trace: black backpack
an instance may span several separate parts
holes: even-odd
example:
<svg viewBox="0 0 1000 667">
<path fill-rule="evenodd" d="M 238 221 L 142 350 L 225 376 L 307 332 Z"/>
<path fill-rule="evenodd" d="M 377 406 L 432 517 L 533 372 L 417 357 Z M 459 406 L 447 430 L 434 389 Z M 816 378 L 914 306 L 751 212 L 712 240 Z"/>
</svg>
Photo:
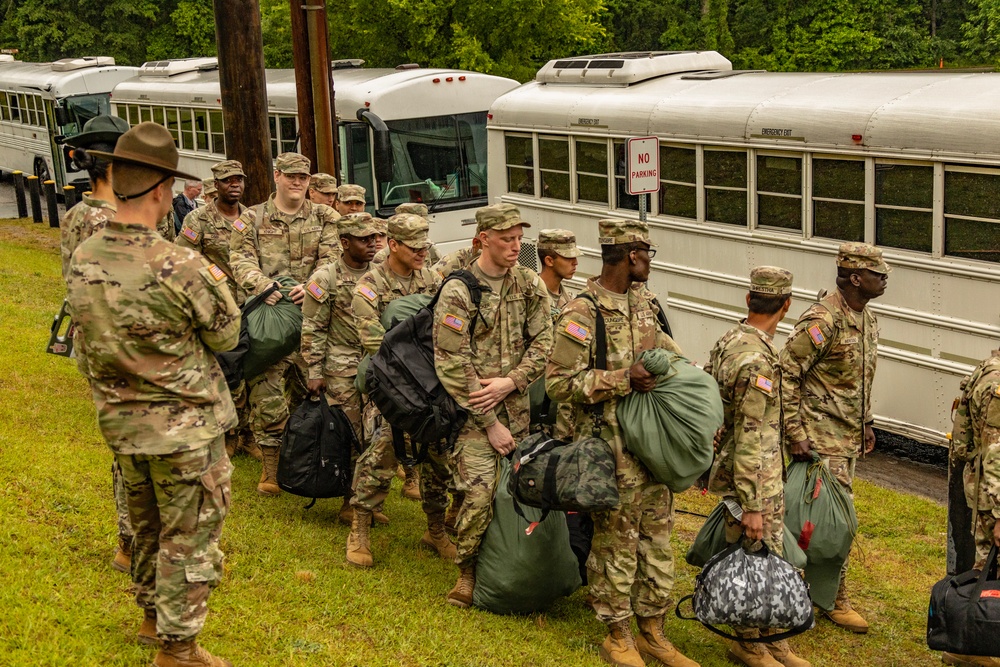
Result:
<svg viewBox="0 0 1000 667">
<path fill-rule="evenodd" d="M 351 492 L 351 449 L 361 450 L 352 425 L 342 409 L 337 406 L 329 406 L 325 398 L 304 400 L 287 421 L 283 434 L 277 474 L 279 488 L 292 494 L 314 499 L 306 508 L 310 508 L 317 498 L 343 497 Z"/>
<path fill-rule="evenodd" d="M 448 275 L 430 304 L 386 332 L 380 350 L 371 358 L 366 377 L 366 385 L 369 396 L 392 431 L 394 449 L 397 459 L 405 465 L 414 465 L 425 460 L 429 445 L 440 446 L 446 451 L 451 449 L 468 416 L 444 388 L 437 376 L 434 363 L 433 328 L 434 308 L 445 285 L 452 280 L 461 280 L 469 290 L 473 304 L 478 308 L 484 290 L 488 291 L 490 286 L 482 285 L 468 270 L 460 270 Z M 474 333 L 476 317 L 470 327 L 470 340 Z M 404 435 L 409 436 L 409 445 Z"/>
</svg>

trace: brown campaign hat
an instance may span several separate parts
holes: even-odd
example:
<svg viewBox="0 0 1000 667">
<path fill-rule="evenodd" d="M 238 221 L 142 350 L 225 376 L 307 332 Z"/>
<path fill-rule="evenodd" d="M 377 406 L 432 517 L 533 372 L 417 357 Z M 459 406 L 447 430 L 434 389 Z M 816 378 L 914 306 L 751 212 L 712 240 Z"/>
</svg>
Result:
<svg viewBox="0 0 1000 667">
<path fill-rule="evenodd" d="M 151 122 L 141 122 L 119 137 L 113 153 L 101 151 L 90 151 L 92 154 L 111 158 L 114 163 L 122 162 L 141 166 L 183 179 L 200 181 L 200 177 L 177 170 L 179 155 L 170 132 L 164 126 Z"/>
<path fill-rule="evenodd" d="M 792 286 L 793 274 L 783 268 L 772 266 L 759 266 L 751 270 L 749 292 L 779 296 L 785 296 L 792 294 Z"/>
<path fill-rule="evenodd" d="M 865 269 L 882 274 L 890 273 L 891 269 L 884 260 L 881 249 L 866 243 L 852 242 L 846 242 L 840 246 L 836 262 L 838 267 L 854 269 Z"/>
</svg>

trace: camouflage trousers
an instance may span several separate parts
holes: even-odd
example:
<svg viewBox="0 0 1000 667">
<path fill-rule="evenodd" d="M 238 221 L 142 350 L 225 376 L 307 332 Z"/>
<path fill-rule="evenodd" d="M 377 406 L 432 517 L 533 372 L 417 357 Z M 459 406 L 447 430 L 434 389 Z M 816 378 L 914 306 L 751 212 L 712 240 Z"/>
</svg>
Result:
<svg viewBox="0 0 1000 667">
<path fill-rule="evenodd" d="M 304 363 L 298 353 L 293 353 L 267 369 L 264 373 L 248 381 L 251 430 L 258 445 L 264 447 L 279 447 L 284 426 L 291 413 L 302 401 L 306 394 L 304 378 Z"/>
<path fill-rule="evenodd" d="M 993 544 L 993 532 L 997 520 L 990 511 L 977 511 L 974 537 L 976 549 L 976 558 L 975 569 L 982 570 L 985 565 L 987 557 Z"/>
<path fill-rule="evenodd" d="M 856 457 L 831 456 L 821 455 L 821 460 L 846 491 L 853 503 L 853 482 L 856 466 Z M 844 563 L 840 575 L 840 584 L 837 596 L 837 600 L 847 600 L 846 580 L 850 558 L 849 555 Z"/>
<path fill-rule="evenodd" d="M 744 548 L 750 551 L 759 551 L 761 542 L 766 545 L 769 551 L 783 557 L 783 531 L 784 503 L 783 492 L 773 497 L 763 500 L 761 512 L 763 527 L 763 539 L 759 541 L 752 541 L 747 538 L 743 537 L 742 541 Z M 743 533 L 741 523 L 727 511 L 724 515 L 726 526 L 726 542 L 732 544 L 741 538 Z"/>
<path fill-rule="evenodd" d="M 124 481 L 118 461 L 116 459 L 112 464 L 113 493 L 116 507 L 119 542 L 131 545 L 134 536 L 129 515 L 126 495 Z"/>
<path fill-rule="evenodd" d="M 464 493 L 464 498 L 456 520 L 456 564 L 461 567 L 474 563 L 484 535 L 492 519 L 494 498 L 499 471 L 501 456 L 490 444 L 484 431 L 467 422 L 456 441 L 453 457 L 455 469 L 455 485 L 460 494 Z"/>
<path fill-rule="evenodd" d="M 224 520 L 230 506 L 230 479 L 232 468 L 224 449 L 224 437 L 220 436 L 209 445 L 190 451 L 167 455 L 116 455 L 124 480 L 130 517 L 135 532 L 131 570 L 137 604 L 144 609 L 156 608 L 157 616 L 157 635 L 161 640 L 182 641 L 194 638 L 203 629 L 209 595 L 221 578 L 223 558 L 219 543 Z"/>
<path fill-rule="evenodd" d="M 646 482 L 630 488 L 619 487 L 620 505 L 613 510 L 593 513 L 594 536 L 587 564 L 590 592 L 597 618 L 606 624 L 627 619 L 634 614 L 643 617 L 662 616 L 670 607 L 674 576 L 673 554 L 670 539 L 673 523 L 673 495 L 664 484 Z"/>
<path fill-rule="evenodd" d="M 353 428 L 359 444 L 363 447 L 363 424 L 361 400 L 361 394 L 354 386 L 354 377 L 335 377 L 327 376 L 325 397 L 329 405 L 340 407 L 351 424 Z M 359 456 L 359 452 L 352 448 L 351 453 L 351 471 L 352 481 Z"/>
</svg>

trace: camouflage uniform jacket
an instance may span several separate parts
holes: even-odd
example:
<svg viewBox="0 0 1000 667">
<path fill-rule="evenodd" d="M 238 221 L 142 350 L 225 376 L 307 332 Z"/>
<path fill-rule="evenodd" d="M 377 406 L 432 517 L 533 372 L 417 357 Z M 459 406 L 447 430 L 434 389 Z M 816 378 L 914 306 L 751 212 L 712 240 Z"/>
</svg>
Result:
<svg viewBox="0 0 1000 667">
<path fill-rule="evenodd" d="M 433 270 L 440 274 L 442 278 L 446 277 L 455 271 L 469 266 L 478 258 L 481 253 L 469 246 L 448 254 L 443 257 L 432 266 Z"/>
<path fill-rule="evenodd" d="M 426 262 L 433 266 L 441 259 L 440 254 L 435 245 L 431 244 L 428 248 L 428 252 Z M 377 252 L 372 261 L 372 265 L 378 265 L 385 262 L 389 255 L 389 248 L 385 247 Z"/>
<path fill-rule="evenodd" d="M 78 332 L 76 339 L 80 371 L 89 379 L 103 436 L 113 451 L 125 455 L 143 454 L 164 455 L 197 449 L 210 443 L 237 423 L 235 408 L 213 352 L 231 349 L 237 343 L 240 327 L 240 313 L 227 288 L 225 274 L 194 251 L 174 246 L 143 225 L 110 222 L 104 230 L 81 244 L 71 262 L 67 297 Z"/>
<path fill-rule="evenodd" d="M 550 291 L 548 292 L 553 323 L 557 320 L 562 310 L 572 299 L 566 289 L 565 285 L 560 284 L 560 289 L 558 294 L 555 294 Z"/>
<path fill-rule="evenodd" d="M 339 257 L 341 249 L 334 210 L 329 207 L 315 205 L 307 200 L 295 214 L 284 214 L 275 207 L 273 194 L 266 202 L 247 209 L 232 225 L 234 232 L 230 237 L 230 254 L 231 266 L 238 286 L 250 295 L 259 294 L 271 286 L 275 277 L 286 275 L 304 284 L 315 270 Z"/>
<path fill-rule="evenodd" d="M 658 327 L 653 305 L 644 291 L 632 289 L 627 291 L 628 311 L 623 311 L 616 296 L 599 285 L 595 278 L 590 278 L 582 293 L 587 293 L 595 299 L 605 322 L 607 351 L 607 370 L 594 368 L 596 357 L 596 320 L 593 302 L 578 296 L 564 308 L 554 329 L 554 342 L 546 370 L 546 391 L 554 401 L 573 404 L 572 418 L 567 420 L 561 410 L 554 432 L 556 438 L 570 441 L 591 435 L 595 420 L 589 406 L 603 402 L 601 437 L 608 441 L 615 453 L 618 482 L 624 488 L 636 486 L 651 480 L 648 470 L 626 450 L 616 415 L 617 401 L 632 392 L 628 371 L 644 350 L 664 348 L 680 353 L 678 345 Z"/>
<path fill-rule="evenodd" d="M 156 228 L 161 237 L 172 243 L 176 240 L 176 233 L 174 225 L 174 218 L 173 209 L 170 210 L 164 218 L 159 221 Z"/>
<path fill-rule="evenodd" d="M 381 345 L 385 333 L 380 318 L 386 307 L 393 300 L 412 294 L 436 294 L 442 279 L 434 272 L 426 268 L 414 271 L 409 283 L 394 273 L 386 262 L 374 267 L 359 280 L 353 295 L 352 305 L 359 338 L 364 351 L 371 355 L 375 354 Z"/>
<path fill-rule="evenodd" d="M 552 324 L 547 289 L 535 272 L 522 266 L 514 266 L 506 273 L 499 293 L 484 290 L 478 309 L 473 306 L 469 291 L 461 281 L 453 280 L 444 286 L 434 310 L 434 338 L 436 372 L 444 387 L 460 406 L 469 411 L 470 421 L 482 430 L 493 425 L 502 412 L 506 412 L 507 426 L 515 438 L 528 432 L 530 417 L 528 385 L 543 374 L 546 356 L 552 344 Z M 480 378 L 505 378 L 513 380 L 516 388 L 496 408 L 484 414 L 469 407 L 469 395 L 482 388 Z M 468 268 L 485 287 L 487 278 L 476 262 Z M 474 327 L 471 341 L 468 327 Z"/>
<path fill-rule="evenodd" d="M 856 457 L 863 448 L 864 424 L 871 421 L 871 389 L 876 367 L 879 331 L 875 315 L 866 307 L 863 313 L 855 313 L 847 304 L 838 289 L 809 308 L 801 317 L 779 356 L 782 369 L 782 402 L 784 413 L 785 441 L 790 444 L 807 439 L 815 451 L 824 456 Z"/>
<path fill-rule="evenodd" d="M 710 492 L 735 498 L 746 512 L 761 512 L 763 501 L 781 494 L 783 489 L 783 459 L 781 435 L 782 424 L 780 395 L 781 377 L 777 351 L 771 336 L 744 322 L 721 337 L 711 352 L 709 361 L 704 370 L 713 376 L 719 385 L 724 407 L 724 434 L 713 466 L 709 487 Z"/>
<path fill-rule="evenodd" d="M 116 215 L 116 207 L 113 203 L 97 199 L 85 194 L 82 200 L 70 209 L 63 218 L 61 226 L 61 249 L 62 273 L 64 281 L 68 280 L 70 262 L 70 258 L 77 247 L 85 240 L 103 228 Z"/>
<path fill-rule="evenodd" d="M 966 498 L 969 508 L 982 512 L 988 512 L 1000 519 L 1000 350 L 995 350 L 990 357 L 978 366 L 969 377 L 962 381 L 962 393 L 958 401 L 952 444 L 952 454 L 955 458 L 966 462 L 963 479 Z"/>
<path fill-rule="evenodd" d="M 306 287 L 303 305 L 303 321 L 301 339 L 301 349 L 302 357 L 308 367 L 308 380 L 322 379 L 326 377 L 355 377 L 362 354 L 362 349 L 356 325 L 352 303 L 358 281 L 358 275 L 348 268 L 341 257 L 335 262 L 323 266 L 314 273 Z"/>
<path fill-rule="evenodd" d="M 230 262 L 230 238 L 233 224 L 219 212 L 215 200 L 204 206 L 197 208 L 185 217 L 181 231 L 174 242 L 178 245 L 198 251 L 214 264 L 224 271 L 227 277 L 227 283 L 234 298 L 238 304 L 242 303 L 243 297 L 237 286 Z M 243 214 L 248 208 L 238 203 L 239 214 Z"/>
</svg>

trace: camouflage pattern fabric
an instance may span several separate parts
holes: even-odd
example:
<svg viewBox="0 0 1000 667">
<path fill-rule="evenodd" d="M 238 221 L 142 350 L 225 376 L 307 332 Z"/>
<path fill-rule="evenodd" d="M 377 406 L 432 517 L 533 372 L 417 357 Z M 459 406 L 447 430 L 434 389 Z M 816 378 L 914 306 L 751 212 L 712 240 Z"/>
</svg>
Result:
<svg viewBox="0 0 1000 667">
<path fill-rule="evenodd" d="M 572 299 L 564 284 L 560 284 L 559 294 L 555 294 L 550 291 L 548 293 L 550 301 L 550 306 L 553 323 L 557 321 L 562 310 Z"/>
<path fill-rule="evenodd" d="M 761 512 L 765 500 L 783 493 L 783 469 L 781 401 L 781 371 L 772 337 L 744 322 L 722 336 L 711 351 L 709 361 L 704 370 L 713 376 L 719 385 L 724 409 L 724 431 L 710 477 L 709 490 L 721 496 L 734 498 L 744 511 Z"/>
<path fill-rule="evenodd" d="M 70 259 L 73 253 L 82 242 L 102 229 L 111 220 L 115 217 L 116 207 L 113 203 L 97 199 L 88 195 L 84 194 L 82 200 L 67 211 L 61 222 L 60 237 L 62 268 L 62 274 L 64 281 L 68 279 Z"/>
<path fill-rule="evenodd" d="M 131 522 L 135 529 L 132 560 L 132 574 L 137 604 L 144 609 L 155 609 L 157 614 L 157 636 L 162 641 L 185 641 L 196 637 L 204 625 L 209 595 L 218 584 L 223 574 L 223 556 L 219 543 L 224 520 L 230 508 L 230 480 L 232 468 L 224 448 L 224 437 L 220 436 L 208 445 L 197 449 L 161 455 L 116 453 L 126 489 Z"/>
<path fill-rule="evenodd" d="M 176 238 L 176 230 L 174 224 L 174 216 L 172 211 L 157 223 L 156 229 L 162 238 L 169 242 L 173 243 Z"/>
<path fill-rule="evenodd" d="M 485 430 L 499 419 L 510 431 L 516 442 L 529 434 L 530 410 L 527 388 L 543 372 L 546 354 L 551 347 L 552 329 L 547 290 L 537 274 L 525 267 L 513 266 L 505 275 L 499 291 L 484 291 L 478 309 L 472 305 L 470 293 L 461 281 L 451 281 L 443 287 L 434 311 L 435 368 L 443 386 L 460 406 L 469 411 L 469 420 L 459 435 L 454 452 L 457 469 L 457 489 L 466 495 L 457 520 L 457 564 L 461 566 L 474 561 L 492 513 L 492 503 L 500 456 L 488 442 Z M 479 378 L 499 378 L 512 379 L 516 387 L 497 407 L 484 414 L 470 408 L 468 395 L 482 388 Z M 475 262 L 468 268 L 481 283 L 487 284 L 487 277 Z M 472 342 L 468 329 L 475 324 Z"/>
<path fill-rule="evenodd" d="M 432 269 L 436 272 L 443 278 L 460 269 L 469 267 L 479 257 L 480 252 L 469 246 L 450 253 L 437 261 L 433 264 Z"/>
<path fill-rule="evenodd" d="M 134 536 L 129 516 L 127 500 L 123 478 L 119 464 L 116 459 L 112 464 L 113 493 L 116 508 L 118 532 L 118 540 L 127 544 L 131 544 Z"/>
<path fill-rule="evenodd" d="M 441 257 L 440 253 L 434 244 L 431 244 L 428 248 L 428 254 L 425 262 L 425 266 L 429 265 L 433 267 L 440 261 Z M 375 265 L 384 263 L 388 257 L 390 248 L 386 247 L 377 252 L 371 263 Z"/>
<path fill-rule="evenodd" d="M 197 208 L 185 217 L 182 228 L 175 241 L 177 245 L 195 250 L 201 253 L 211 262 L 216 264 L 227 275 L 227 283 L 235 301 L 240 305 L 245 300 L 245 296 L 237 285 L 230 261 L 230 238 L 232 231 L 232 223 L 221 214 L 214 201 L 205 206 Z M 241 214 L 247 210 L 245 206 L 237 204 Z"/>
<path fill-rule="evenodd" d="M 546 389 L 553 400 L 572 404 L 572 417 L 567 420 L 561 411 L 554 433 L 557 438 L 570 441 L 593 434 L 594 418 L 588 406 L 604 401 L 600 436 L 610 444 L 616 459 L 616 476 L 622 505 L 611 511 L 593 513 L 595 532 L 591 554 L 588 560 L 588 577 L 597 617 L 604 622 L 622 621 L 634 613 L 643 616 L 659 616 L 668 609 L 673 582 L 673 554 L 670 545 L 673 496 L 665 485 L 655 483 L 646 467 L 626 450 L 616 414 L 618 399 L 632 392 L 627 372 L 643 351 L 660 347 L 680 354 L 678 345 L 658 328 L 652 304 L 644 291 L 631 289 L 624 295 L 608 292 L 591 277 L 585 289 L 596 301 L 605 322 L 607 341 L 607 370 L 594 369 L 596 322 L 592 302 L 578 297 L 565 307 L 554 329 L 554 342 L 546 370 Z"/>
<path fill-rule="evenodd" d="M 864 447 L 864 424 L 871 421 L 871 389 L 876 367 L 879 330 L 875 316 L 867 306 L 862 313 L 853 313 L 839 290 L 835 291 L 810 308 L 801 316 L 779 356 L 782 369 L 781 397 L 784 411 L 785 441 L 791 443 L 808 440 L 815 451 L 824 456 L 857 456 Z"/>
<path fill-rule="evenodd" d="M 233 348 L 238 338 L 241 316 L 226 286 L 225 273 L 194 252 L 174 246 L 143 225 L 110 222 L 102 232 L 84 241 L 76 251 L 70 264 L 67 299 L 77 328 L 76 341 L 80 371 L 91 381 L 100 427 L 109 447 L 118 454 L 170 454 L 204 447 L 236 422 L 235 408 L 213 352 Z"/>
<path fill-rule="evenodd" d="M 388 303 L 409 294 L 435 294 L 441 283 L 441 278 L 431 270 L 425 268 L 414 272 L 409 279 L 399 277 L 385 264 L 374 266 L 359 280 L 353 296 L 352 304 L 360 342 L 366 353 L 374 355 L 381 345 L 385 332 L 380 319 Z"/>
</svg>

